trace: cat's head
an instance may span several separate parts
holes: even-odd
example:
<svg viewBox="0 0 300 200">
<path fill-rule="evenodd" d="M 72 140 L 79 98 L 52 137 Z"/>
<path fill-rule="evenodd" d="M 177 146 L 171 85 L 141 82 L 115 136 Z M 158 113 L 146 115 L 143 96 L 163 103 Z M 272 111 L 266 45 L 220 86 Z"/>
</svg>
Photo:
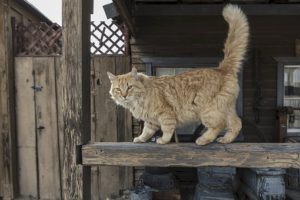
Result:
<svg viewBox="0 0 300 200">
<path fill-rule="evenodd" d="M 137 69 L 132 67 L 132 71 L 126 74 L 116 76 L 109 72 L 107 72 L 109 78 L 111 83 L 110 94 L 113 100 L 118 104 L 123 105 L 130 104 L 133 102 L 137 101 L 140 97 L 143 92 L 144 94 L 145 88 L 141 79 L 142 79 L 141 75 L 137 73 Z"/>
</svg>

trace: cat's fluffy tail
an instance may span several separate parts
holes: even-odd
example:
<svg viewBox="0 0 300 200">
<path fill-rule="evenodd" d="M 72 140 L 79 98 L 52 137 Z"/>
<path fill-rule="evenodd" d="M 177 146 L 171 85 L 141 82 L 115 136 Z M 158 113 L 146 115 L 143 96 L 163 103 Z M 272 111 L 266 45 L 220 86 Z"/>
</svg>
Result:
<svg viewBox="0 0 300 200">
<path fill-rule="evenodd" d="M 224 19 L 228 22 L 229 26 L 228 36 L 227 37 L 224 48 L 224 58 L 221 62 L 219 66 L 220 69 L 224 69 L 228 73 L 232 73 L 236 74 L 239 70 L 241 66 L 244 57 L 247 50 L 249 31 L 248 21 L 246 16 L 241 10 L 238 6 L 229 4 L 224 7 L 223 11 L 223 15 Z"/>
</svg>

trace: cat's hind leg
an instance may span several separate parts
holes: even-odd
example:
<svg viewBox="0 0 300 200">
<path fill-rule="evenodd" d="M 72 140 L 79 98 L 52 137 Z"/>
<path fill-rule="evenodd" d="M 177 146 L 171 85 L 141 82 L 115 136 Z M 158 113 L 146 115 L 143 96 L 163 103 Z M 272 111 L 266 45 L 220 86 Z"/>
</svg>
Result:
<svg viewBox="0 0 300 200">
<path fill-rule="evenodd" d="M 175 131 L 176 127 L 176 121 L 175 117 L 168 116 L 164 116 L 159 119 L 161 125 L 161 129 L 163 133 L 162 137 L 158 138 L 156 142 L 159 144 L 164 144 L 169 143 Z"/>
<path fill-rule="evenodd" d="M 225 135 L 224 136 L 217 139 L 217 142 L 222 143 L 229 143 L 235 140 L 235 139 L 238 135 L 240 131 L 242 126 L 240 118 L 237 115 L 235 109 L 231 109 L 233 110 L 227 115 L 227 131 Z"/>
<path fill-rule="evenodd" d="M 133 142 L 136 143 L 141 143 L 145 142 L 153 136 L 158 129 L 159 131 L 159 126 L 149 122 L 145 122 L 144 125 L 144 127 L 141 135 L 137 137 L 134 138 Z"/>
<path fill-rule="evenodd" d="M 203 125 L 209 129 L 204 133 L 196 140 L 196 144 L 201 145 L 205 145 L 214 141 L 222 130 L 224 129 L 225 125 L 225 118 L 223 113 L 216 110 L 213 111 L 209 110 L 202 114 L 201 119 Z"/>
<path fill-rule="evenodd" d="M 214 141 L 215 140 L 222 129 L 217 127 L 218 128 L 208 128 L 208 130 L 204 133 L 196 140 L 196 144 L 201 145 L 205 145 Z"/>
</svg>

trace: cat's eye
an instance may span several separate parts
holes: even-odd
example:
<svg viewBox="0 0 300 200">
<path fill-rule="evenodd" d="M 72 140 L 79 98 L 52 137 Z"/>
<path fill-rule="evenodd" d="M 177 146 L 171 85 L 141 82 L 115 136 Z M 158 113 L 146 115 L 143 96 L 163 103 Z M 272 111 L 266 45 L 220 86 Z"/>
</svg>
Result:
<svg viewBox="0 0 300 200">
<path fill-rule="evenodd" d="M 131 84 L 129 87 L 128 85 L 128 89 L 132 89 L 133 87 Z"/>
</svg>

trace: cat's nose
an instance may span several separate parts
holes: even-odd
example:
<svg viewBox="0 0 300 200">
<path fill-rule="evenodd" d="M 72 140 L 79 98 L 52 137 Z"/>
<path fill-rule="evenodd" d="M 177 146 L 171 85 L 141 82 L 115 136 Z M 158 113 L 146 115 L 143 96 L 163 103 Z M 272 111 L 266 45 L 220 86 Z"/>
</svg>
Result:
<svg viewBox="0 0 300 200">
<path fill-rule="evenodd" d="M 127 93 L 123 94 L 122 93 L 123 98 L 126 98 L 127 97 Z"/>
</svg>

